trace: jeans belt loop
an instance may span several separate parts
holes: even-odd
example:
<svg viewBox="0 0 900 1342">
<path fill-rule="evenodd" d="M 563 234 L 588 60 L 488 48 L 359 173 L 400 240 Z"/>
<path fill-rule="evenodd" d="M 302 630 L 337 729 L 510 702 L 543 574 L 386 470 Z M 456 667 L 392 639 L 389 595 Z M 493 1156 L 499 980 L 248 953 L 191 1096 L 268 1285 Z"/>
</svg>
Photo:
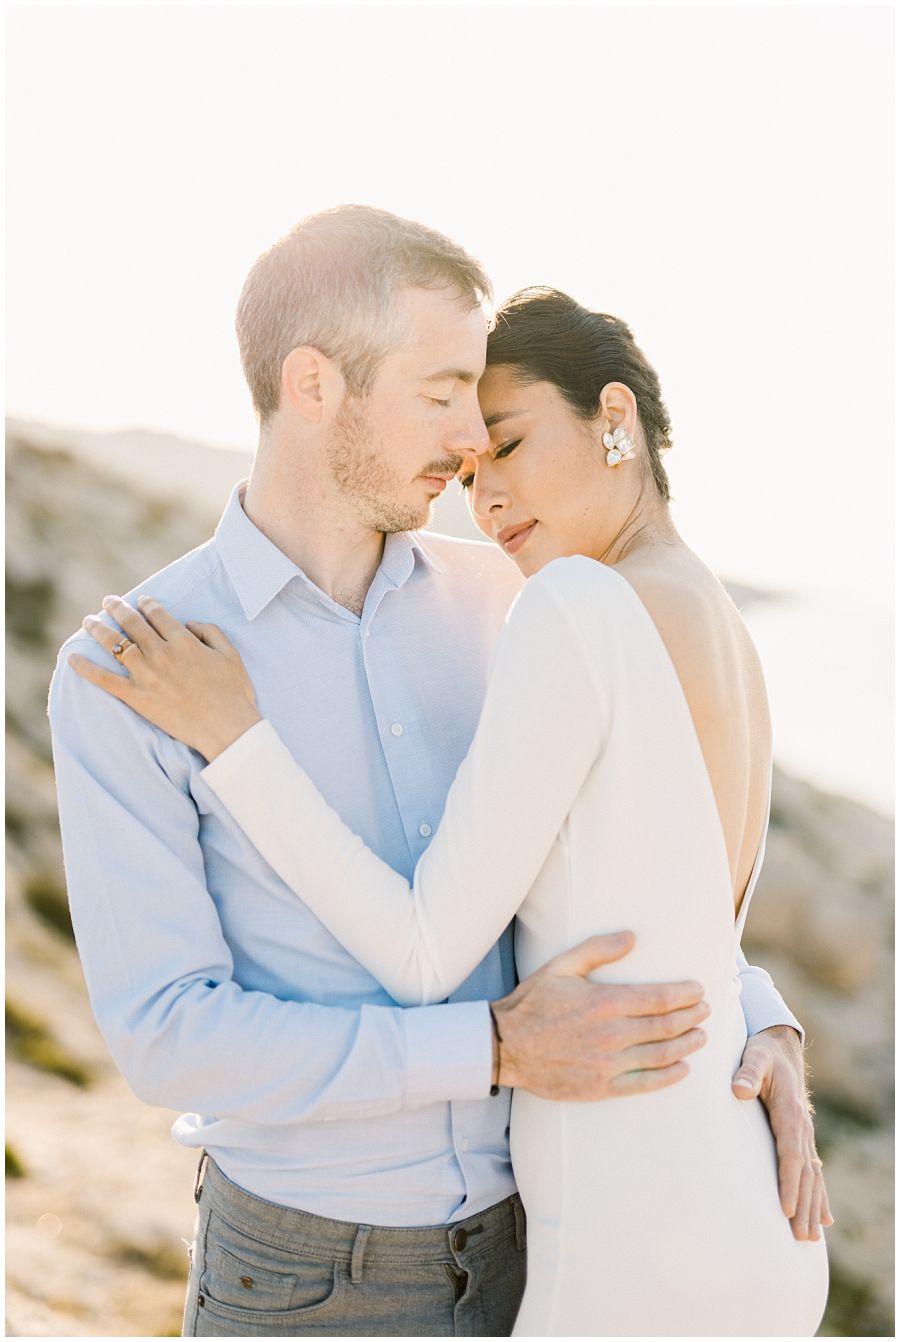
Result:
<svg viewBox="0 0 900 1342">
<path fill-rule="evenodd" d="M 205 1172 L 209 1158 L 208 1153 L 204 1150 L 201 1155 L 195 1179 L 194 1192 L 194 1197 L 195 1203 L 199 1203 L 202 1192 Z"/>
<path fill-rule="evenodd" d="M 517 1249 L 521 1251 L 525 1249 L 527 1243 L 526 1220 L 523 1206 L 519 1197 L 515 1196 L 513 1199 L 513 1212 L 515 1221 L 516 1243 Z"/>
<path fill-rule="evenodd" d="M 363 1279 L 363 1265 L 366 1246 L 372 1227 L 365 1225 L 360 1225 L 357 1230 L 351 1257 L 350 1272 L 350 1279 L 352 1284 L 359 1284 Z"/>
</svg>

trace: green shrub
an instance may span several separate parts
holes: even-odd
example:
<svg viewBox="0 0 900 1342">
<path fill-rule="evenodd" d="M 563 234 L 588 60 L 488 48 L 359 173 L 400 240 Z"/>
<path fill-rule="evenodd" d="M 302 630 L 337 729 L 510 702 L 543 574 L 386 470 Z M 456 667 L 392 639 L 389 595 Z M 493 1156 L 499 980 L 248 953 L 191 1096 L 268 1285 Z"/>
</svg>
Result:
<svg viewBox="0 0 900 1342">
<path fill-rule="evenodd" d="M 27 879 L 24 886 L 24 896 L 27 904 L 43 921 L 57 932 L 69 940 L 74 940 L 74 935 L 65 887 L 56 875 L 45 870 L 32 873 Z"/>
<path fill-rule="evenodd" d="M 25 1177 L 26 1171 L 22 1162 L 12 1146 L 7 1142 L 5 1145 L 5 1172 L 6 1178 L 17 1179 Z"/>
<path fill-rule="evenodd" d="M 7 627 L 11 635 L 30 647 L 46 648 L 49 643 L 49 623 L 55 607 L 56 589 L 54 581 L 48 577 L 42 577 L 31 580 L 17 577 L 8 571 L 6 577 L 6 601 Z"/>
<path fill-rule="evenodd" d="M 90 1074 L 81 1064 L 67 1055 L 52 1035 L 45 1023 L 7 997 L 6 1004 L 6 1035 L 8 1049 L 12 1055 L 39 1070 L 53 1074 L 79 1087 L 87 1087 L 91 1081 Z"/>
</svg>

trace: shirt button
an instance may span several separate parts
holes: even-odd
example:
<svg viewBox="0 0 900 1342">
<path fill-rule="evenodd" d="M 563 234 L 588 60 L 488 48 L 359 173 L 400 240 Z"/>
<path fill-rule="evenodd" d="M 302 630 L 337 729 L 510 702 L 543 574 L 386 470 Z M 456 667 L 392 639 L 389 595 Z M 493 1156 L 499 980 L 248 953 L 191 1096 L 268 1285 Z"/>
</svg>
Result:
<svg viewBox="0 0 900 1342">
<path fill-rule="evenodd" d="M 390 728 L 391 733 L 396 737 L 398 737 L 402 735 L 404 731 L 402 724 L 398 723 L 393 723 Z"/>
<path fill-rule="evenodd" d="M 422 823 L 419 827 L 419 833 L 421 836 L 426 838 L 430 836 L 432 832 L 431 826 L 426 823 Z"/>
</svg>

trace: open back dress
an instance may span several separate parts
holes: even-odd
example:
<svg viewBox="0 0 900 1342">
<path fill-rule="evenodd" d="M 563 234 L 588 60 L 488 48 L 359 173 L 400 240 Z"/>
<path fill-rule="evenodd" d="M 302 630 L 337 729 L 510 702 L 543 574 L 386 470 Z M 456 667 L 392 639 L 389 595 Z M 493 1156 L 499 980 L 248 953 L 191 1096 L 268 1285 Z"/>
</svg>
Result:
<svg viewBox="0 0 900 1342">
<path fill-rule="evenodd" d="M 402 1005 L 441 1001 L 467 977 L 515 914 L 517 967 L 521 978 L 590 935 L 630 928 L 638 940 L 629 956 L 594 973 L 598 981 L 630 983 L 694 979 L 703 985 L 710 1008 L 706 1046 L 690 1059 L 688 1076 L 665 1090 L 589 1103 L 560 1103 L 515 1091 L 511 1119 L 512 1160 L 528 1220 L 528 1281 L 515 1332 L 519 1336 L 813 1336 L 828 1296 L 825 1241 L 797 1242 L 779 1205 L 775 1145 L 762 1103 L 735 1099 L 730 1085 L 747 1039 L 735 955 L 764 852 L 762 842 L 737 922 L 727 850 L 712 786 L 681 682 L 654 623 L 631 585 L 612 569 L 580 555 L 552 561 L 530 579 L 512 607 L 494 653 L 479 728 L 448 795 L 443 818 L 410 883 L 379 860 L 327 805 L 267 721 L 257 724 L 208 766 L 203 776 L 270 864 L 346 947 Z"/>
</svg>

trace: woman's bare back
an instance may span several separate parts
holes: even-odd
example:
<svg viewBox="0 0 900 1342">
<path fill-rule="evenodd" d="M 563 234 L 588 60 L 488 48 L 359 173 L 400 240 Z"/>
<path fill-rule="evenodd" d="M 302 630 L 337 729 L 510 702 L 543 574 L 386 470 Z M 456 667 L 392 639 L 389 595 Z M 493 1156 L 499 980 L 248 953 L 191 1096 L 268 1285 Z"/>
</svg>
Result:
<svg viewBox="0 0 900 1342">
<path fill-rule="evenodd" d="M 679 540 L 671 544 L 647 546 L 626 556 L 615 568 L 634 588 L 657 628 L 681 681 L 708 771 L 723 830 L 731 872 L 736 912 L 741 906 L 767 820 L 771 742 L 771 728 L 765 683 L 758 655 L 738 611 L 716 576 Z"/>
</svg>

